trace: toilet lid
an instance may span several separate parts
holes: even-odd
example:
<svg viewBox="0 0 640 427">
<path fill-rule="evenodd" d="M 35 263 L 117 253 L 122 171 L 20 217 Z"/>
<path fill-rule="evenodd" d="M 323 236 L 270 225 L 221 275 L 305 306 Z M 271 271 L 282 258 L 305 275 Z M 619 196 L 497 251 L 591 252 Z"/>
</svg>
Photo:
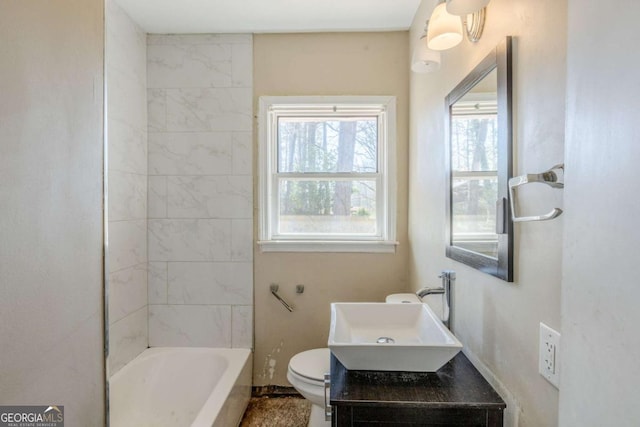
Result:
<svg viewBox="0 0 640 427">
<path fill-rule="evenodd" d="M 325 373 L 330 373 L 330 350 L 327 348 L 320 348 L 302 352 L 297 354 L 290 359 L 289 368 L 298 375 L 316 381 L 322 381 Z"/>
</svg>

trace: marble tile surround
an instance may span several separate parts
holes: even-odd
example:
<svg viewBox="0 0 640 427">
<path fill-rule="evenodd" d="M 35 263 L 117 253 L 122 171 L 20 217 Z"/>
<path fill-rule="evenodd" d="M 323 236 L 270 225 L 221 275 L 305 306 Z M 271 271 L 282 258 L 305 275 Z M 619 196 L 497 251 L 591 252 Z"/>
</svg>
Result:
<svg viewBox="0 0 640 427">
<path fill-rule="evenodd" d="M 107 94 L 108 200 L 108 222 L 109 314 L 109 352 L 108 361 L 109 375 L 113 374 L 148 347 L 147 232 L 147 164 L 146 35 L 113 0 L 106 0 L 106 70 Z"/>
<path fill-rule="evenodd" d="M 217 304 L 240 305 L 251 305 L 253 300 L 252 289 L 252 274 L 251 263 L 231 262 L 208 263 L 174 262 L 169 262 L 167 274 L 167 298 L 169 304 L 180 304 L 187 305 L 202 304 L 213 305 Z"/>
<path fill-rule="evenodd" d="M 228 35 L 147 35 L 148 183 L 147 203 L 148 215 L 147 231 L 149 262 L 147 298 L 149 303 L 149 345 L 154 346 L 200 346 L 253 348 L 253 259 L 252 94 L 252 35 Z"/>
<path fill-rule="evenodd" d="M 166 133 L 150 133 L 149 138 L 149 175 L 230 175 L 234 173 L 232 161 L 234 157 L 234 144 L 232 132 L 200 132 Z"/>
<path fill-rule="evenodd" d="M 198 347 L 231 347 L 231 306 L 225 305 L 150 305 L 149 310 L 149 345 L 153 347 L 159 346 Z"/>
<path fill-rule="evenodd" d="M 251 218 L 253 209 L 252 198 L 253 189 L 251 176 L 228 176 L 176 176 L 168 177 L 167 186 L 167 212 L 169 218 Z"/>
<path fill-rule="evenodd" d="M 149 219 L 148 224 L 149 261 L 218 261 L 231 260 L 231 242 L 232 236 L 231 221 L 227 219 Z"/>
<path fill-rule="evenodd" d="M 132 360 L 148 347 L 148 309 L 146 305 L 145 306 L 110 325 L 110 333 L 109 372 L 111 376 Z"/>
</svg>

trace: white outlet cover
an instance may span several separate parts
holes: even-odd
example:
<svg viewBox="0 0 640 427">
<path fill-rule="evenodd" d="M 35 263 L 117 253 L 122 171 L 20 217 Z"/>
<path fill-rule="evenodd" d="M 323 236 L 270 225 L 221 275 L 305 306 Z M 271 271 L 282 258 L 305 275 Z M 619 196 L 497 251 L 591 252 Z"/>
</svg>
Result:
<svg viewBox="0 0 640 427">
<path fill-rule="evenodd" d="M 559 388 L 559 367 L 560 345 L 560 333 L 554 330 L 541 322 L 540 324 L 539 337 L 539 373 L 552 384 L 557 388 Z"/>
</svg>

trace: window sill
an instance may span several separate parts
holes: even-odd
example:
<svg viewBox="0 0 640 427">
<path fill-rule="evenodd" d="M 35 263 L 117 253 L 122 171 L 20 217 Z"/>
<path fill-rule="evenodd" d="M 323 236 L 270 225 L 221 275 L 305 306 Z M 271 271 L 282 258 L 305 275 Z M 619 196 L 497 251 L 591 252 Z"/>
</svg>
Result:
<svg viewBox="0 0 640 427">
<path fill-rule="evenodd" d="M 392 241 L 291 241 L 282 241 L 273 240 L 269 241 L 257 241 L 262 252 L 322 252 L 351 253 L 395 253 L 398 242 Z"/>
</svg>

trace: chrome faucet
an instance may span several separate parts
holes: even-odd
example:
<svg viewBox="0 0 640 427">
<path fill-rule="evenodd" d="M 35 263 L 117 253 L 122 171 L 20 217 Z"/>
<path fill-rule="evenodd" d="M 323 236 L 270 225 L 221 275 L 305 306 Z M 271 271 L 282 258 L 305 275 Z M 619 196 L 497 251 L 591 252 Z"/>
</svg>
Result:
<svg viewBox="0 0 640 427">
<path fill-rule="evenodd" d="M 428 295 L 437 294 L 443 294 L 446 308 L 443 323 L 449 330 L 453 332 L 452 326 L 453 318 L 453 308 L 451 288 L 452 282 L 456 280 L 456 275 L 455 271 L 445 270 L 438 277 L 442 279 L 442 286 L 438 288 L 432 288 L 426 287 L 421 289 L 416 292 L 417 296 L 421 299 Z"/>
<path fill-rule="evenodd" d="M 416 292 L 416 293 L 419 298 L 423 298 L 428 295 L 437 294 L 444 294 L 446 290 L 442 287 L 438 288 L 432 288 L 424 287 Z"/>
</svg>

